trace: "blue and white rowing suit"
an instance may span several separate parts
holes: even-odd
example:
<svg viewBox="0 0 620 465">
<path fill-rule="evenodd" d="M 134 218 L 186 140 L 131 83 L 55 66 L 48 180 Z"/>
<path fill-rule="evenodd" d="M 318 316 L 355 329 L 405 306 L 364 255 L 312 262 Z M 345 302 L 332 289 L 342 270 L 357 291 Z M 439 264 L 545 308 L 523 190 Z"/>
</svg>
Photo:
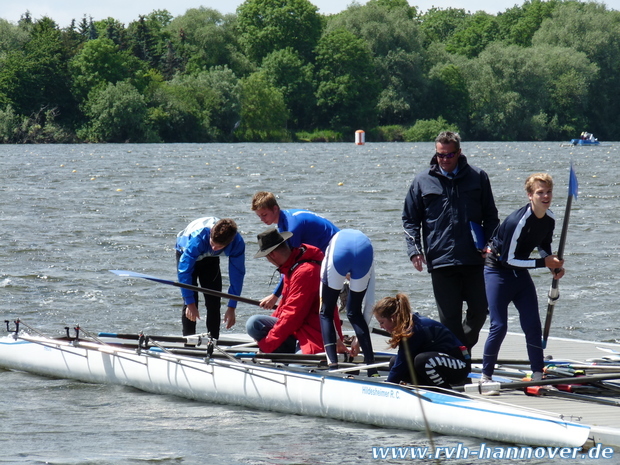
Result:
<svg viewBox="0 0 620 465">
<path fill-rule="evenodd" d="M 330 367 L 335 368 L 337 364 L 336 345 L 337 338 L 334 326 L 334 313 L 337 300 L 346 280 L 349 274 L 350 288 L 347 303 L 347 316 L 354 329 L 364 355 L 364 362 L 371 365 L 374 361 L 374 357 L 368 324 L 372 315 L 372 306 L 374 302 L 374 253 L 372 244 L 369 238 L 360 231 L 351 229 L 343 229 L 335 234 L 327 247 L 321 269 L 321 295 L 322 299 L 321 314 L 321 325 L 325 349 Z M 365 297 L 366 304 L 364 310 L 361 309 Z M 369 374 L 377 373 L 373 369 Z"/>
<path fill-rule="evenodd" d="M 277 227 L 280 232 L 288 231 L 294 234 L 287 242 L 291 248 L 298 248 L 303 244 L 307 244 L 318 247 L 324 254 L 332 238 L 339 230 L 332 222 L 321 216 L 311 211 L 299 209 L 280 210 Z M 282 278 L 272 293 L 280 297 L 282 290 Z"/>
<path fill-rule="evenodd" d="M 508 306 L 512 302 L 518 311 L 521 327 L 525 335 L 528 355 L 533 372 L 542 372 L 544 365 L 544 357 L 542 345 L 542 334 L 536 289 L 528 269 L 545 267 L 545 257 L 552 254 L 551 244 L 555 225 L 554 214 L 548 209 L 542 218 L 537 218 L 528 204 L 509 215 L 500 226 L 497 232 L 491 239 L 491 252 L 487 257 L 484 272 L 487 298 L 489 306 L 490 324 L 489 334 L 484 348 L 482 373 L 490 377 L 493 373 L 501 345 L 507 332 L 508 322 Z M 540 258 L 529 258 L 534 248 L 539 248 Z"/>
</svg>

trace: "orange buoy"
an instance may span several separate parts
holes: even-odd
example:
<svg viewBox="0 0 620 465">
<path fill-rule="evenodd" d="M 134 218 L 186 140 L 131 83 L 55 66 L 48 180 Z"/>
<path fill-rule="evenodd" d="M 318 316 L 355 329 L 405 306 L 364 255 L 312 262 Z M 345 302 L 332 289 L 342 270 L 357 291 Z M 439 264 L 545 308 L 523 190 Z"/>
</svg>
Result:
<svg viewBox="0 0 620 465">
<path fill-rule="evenodd" d="M 362 130 L 357 130 L 355 134 L 355 141 L 356 145 L 364 145 L 365 141 L 365 132 Z"/>
</svg>

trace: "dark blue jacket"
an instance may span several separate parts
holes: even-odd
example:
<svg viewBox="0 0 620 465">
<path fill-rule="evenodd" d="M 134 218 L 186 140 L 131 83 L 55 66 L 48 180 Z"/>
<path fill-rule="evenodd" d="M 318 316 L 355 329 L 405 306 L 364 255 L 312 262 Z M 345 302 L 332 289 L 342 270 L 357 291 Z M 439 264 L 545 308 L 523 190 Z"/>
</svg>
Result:
<svg viewBox="0 0 620 465">
<path fill-rule="evenodd" d="M 414 325 L 412 335 L 408 339 L 401 341 L 399 349 L 395 361 L 388 374 L 387 381 L 397 383 L 406 379 L 410 379 L 409 370 L 409 366 L 405 350 L 409 351 L 412 361 L 419 354 L 427 352 L 437 352 L 444 353 L 461 359 L 461 343 L 457 338 L 449 329 L 439 322 L 426 317 L 422 317 L 415 312 L 412 316 Z"/>
<path fill-rule="evenodd" d="M 491 267 L 516 268 L 541 268 L 545 266 L 544 258 L 552 253 L 551 246 L 555 224 L 555 217 L 549 209 L 542 218 L 537 218 L 531 209 L 530 203 L 510 214 L 501 225 L 491 241 L 492 252 L 487 258 L 486 264 Z M 538 248 L 541 258 L 529 258 L 534 248 Z"/>
<path fill-rule="evenodd" d="M 484 261 L 473 240 L 470 222 L 475 222 L 482 226 L 487 242 L 499 224 L 498 213 L 495 204 L 488 175 L 483 170 L 468 164 L 465 155 L 460 155 L 458 171 L 454 179 L 450 179 L 441 172 L 435 156 L 432 158 L 430 168 L 416 175 L 406 197 L 402 217 L 409 258 L 414 255 L 424 253 L 429 272 L 436 268 L 463 265 L 483 265 Z M 425 245 L 422 249 L 422 239 Z"/>
</svg>

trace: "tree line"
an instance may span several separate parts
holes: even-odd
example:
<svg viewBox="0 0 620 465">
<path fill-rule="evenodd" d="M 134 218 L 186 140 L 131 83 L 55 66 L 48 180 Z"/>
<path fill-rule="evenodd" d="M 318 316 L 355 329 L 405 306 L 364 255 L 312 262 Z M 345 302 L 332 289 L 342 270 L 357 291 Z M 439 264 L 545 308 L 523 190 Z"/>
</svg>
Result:
<svg viewBox="0 0 620 465">
<path fill-rule="evenodd" d="M 404 0 L 371 0 L 364 5 L 353 3 L 338 15 L 321 15 L 309 0 L 247 0 L 231 15 L 200 6 L 174 18 L 167 10 L 156 10 L 126 25 L 112 18 L 96 21 L 86 17 L 61 29 L 51 17 L 34 19 L 27 11 L 16 24 L 0 18 L 0 143 L 289 141 L 298 140 L 353 140 L 355 129 L 365 129 L 368 140 L 431 141 L 440 130 L 456 130 L 467 140 L 569 140 L 588 130 L 603 140 L 620 140 L 620 12 L 599 3 L 574 0 L 528 0 L 496 15 L 453 8 L 432 8 L 424 13 Z"/>
</svg>

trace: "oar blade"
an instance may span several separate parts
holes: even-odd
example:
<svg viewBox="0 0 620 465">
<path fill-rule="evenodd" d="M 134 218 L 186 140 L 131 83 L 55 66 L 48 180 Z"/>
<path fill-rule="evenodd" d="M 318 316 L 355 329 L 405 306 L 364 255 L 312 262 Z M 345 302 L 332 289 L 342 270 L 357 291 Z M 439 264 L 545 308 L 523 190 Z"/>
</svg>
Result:
<svg viewBox="0 0 620 465">
<path fill-rule="evenodd" d="M 176 283 L 173 281 L 167 280 L 148 275 L 127 270 L 108 270 L 111 272 L 121 277 L 126 277 L 139 278 L 146 279 L 166 284 L 170 284 L 174 285 Z"/>
</svg>

